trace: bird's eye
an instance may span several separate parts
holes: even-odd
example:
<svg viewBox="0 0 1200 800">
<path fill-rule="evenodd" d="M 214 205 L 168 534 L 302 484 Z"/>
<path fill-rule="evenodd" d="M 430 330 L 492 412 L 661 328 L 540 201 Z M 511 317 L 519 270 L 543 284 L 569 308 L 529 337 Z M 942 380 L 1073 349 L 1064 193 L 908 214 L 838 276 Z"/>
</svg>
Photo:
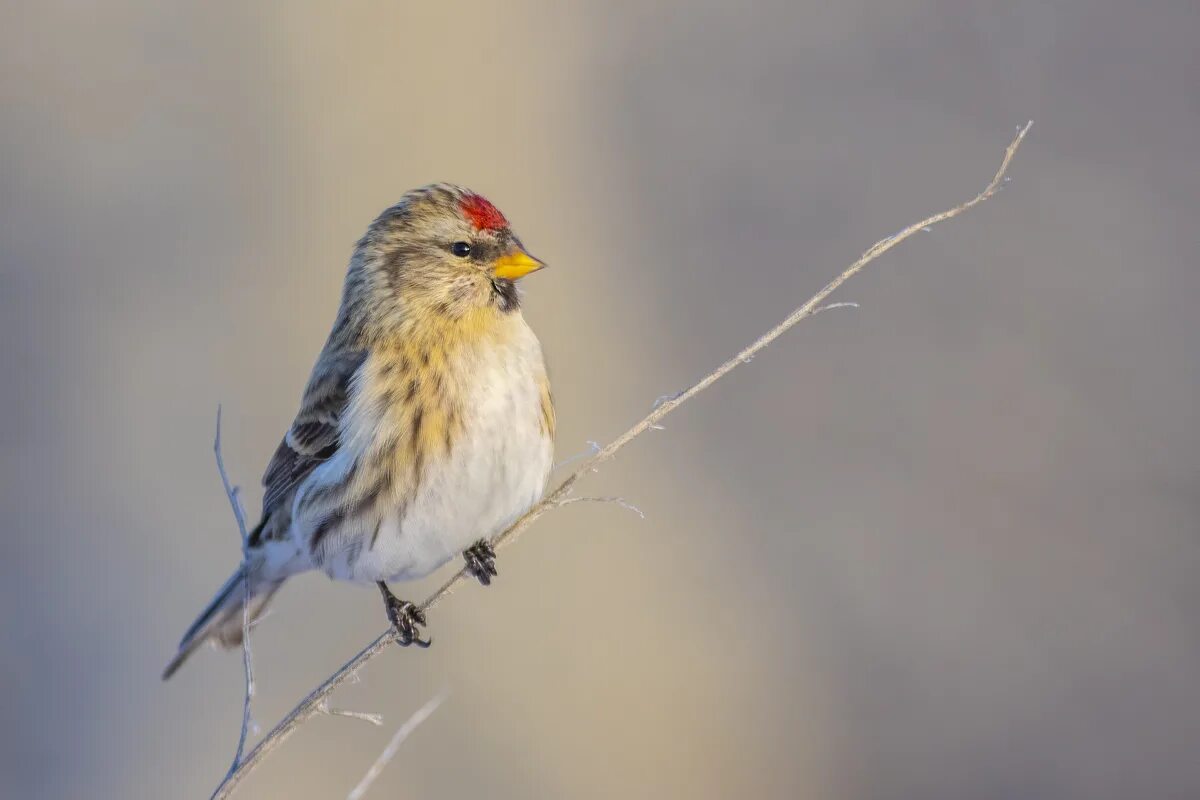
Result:
<svg viewBox="0 0 1200 800">
<path fill-rule="evenodd" d="M 453 255 L 464 258 L 470 255 L 472 250 L 471 246 L 468 242 L 460 241 L 452 244 L 451 248 L 450 248 Z"/>
</svg>

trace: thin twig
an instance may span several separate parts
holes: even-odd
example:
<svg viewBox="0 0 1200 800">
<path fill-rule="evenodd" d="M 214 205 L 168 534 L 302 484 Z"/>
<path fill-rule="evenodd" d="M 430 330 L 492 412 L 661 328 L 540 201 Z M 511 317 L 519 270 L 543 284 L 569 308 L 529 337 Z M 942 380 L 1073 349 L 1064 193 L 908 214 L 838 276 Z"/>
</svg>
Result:
<svg viewBox="0 0 1200 800">
<path fill-rule="evenodd" d="M 861 306 L 856 302 L 838 302 L 816 308 L 813 312 L 813 315 L 840 308 L 848 308 L 857 309 Z"/>
<path fill-rule="evenodd" d="M 618 496 L 589 496 L 585 497 L 574 497 L 562 499 L 557 505 L 560 507 L 579 502 L 610 503 L 615 504 L 638 515 L 641 519 L 645 519 L 645 515 L 638 507 Z"/>
<path fill-rule="evenodd" d="M 915 223 L 873 245 L 839 275 L 777 325 L 687 389 L 675 395 L 662 397 L 647 416 L 586 460 L 538 503 L 491 541 L 496 548 L 508 545 L 545 513 L 561 504 L 578 482 L 647 430 L 657 428 L 660 420 L 743 363 L 747 362 L 784 333 L 806 318 L 813 316 L 832 293 L 871 262 L 917 233 L 968 211 L 994 195 L 1001 187 L 1010 164 L 1032 125 L 1032 121 L 1020 128 L 1010 144 L 996 173 L 984 189 L 970 200 Z M 264 757 L 290 736 L 300 725 L 319 711 L 320 703 L 366 664 L 395 641 L 395 631 L 389 628 L 306 697 L 247 754 L 241 765 L 222 781 L 212 797 L 226 798 L 240 780 L 260 763 Z M 430 610 L 470 575 L 465 568 L 459 570 L 420 605 L 422 611 Z"/>
<path fill-rule="evenodd" d="M 361 800 L 387 764 L 395 755 L 403 741 L 438 708 L 448 695 L 448 691 L 443 689 L 420 708 L 399 728 L 380 755 L 368 770 L 361 780 L 349 794 L 347 800 Z"/>
<path fill-rule="evenodd" d="M 254 691 L 254 680 L 249 635 L 251 624 L 249 612 L 250 590 L 246 555 L 249 547 L 249 537 L 244 509 L 240 500 L 239 489 L 231 484 L 224 464 L 221 443 L 221 428 L 222 410 L 220 404 L 217 411 L 214 450 L 217 467 L 240 533 L 242 557 L 242 650 L 245 686 L 242 723 L 236 750 L 227 778 L 235 774 L 241 766 L 247 740 L 252 723 L 251 708 Z"/>
<path fill-rule="evenodd" d="M 553 469 L 556 470 L 594 454 L 600 451 L 601 447 L 598 442 L 590 440 L 587 443 L 588 449 L 575 454 L 553 465 Z"/>
<path fill-rule="evenodd" d="M 245 512 L 239 497 L 239 489 L 231 484 L 223 461 L 221 431 L 222 407 L 218 404 L 214 445 L 214 453 L 222 484 L 230 503 L 239 530 L 241 547 L 243 551 L 247 548 L 249 537 Z"/>
<path fill-rule="evenodd" d="M 377 713 L 354 711 L 330 707 L 323 703 L 320 708 L 321 712 L 331 716 L 338 716 L 362 720 L 376 726 L 382 726 L 383 722 L 383 716 Z"/>
</svg>

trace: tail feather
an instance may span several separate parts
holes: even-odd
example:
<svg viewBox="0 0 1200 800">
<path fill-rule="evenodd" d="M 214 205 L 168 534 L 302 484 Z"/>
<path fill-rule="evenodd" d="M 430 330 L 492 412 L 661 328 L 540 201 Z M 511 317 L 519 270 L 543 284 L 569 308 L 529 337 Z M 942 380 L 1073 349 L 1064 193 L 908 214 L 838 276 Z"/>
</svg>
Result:
<svg viewBox="0 0 1200 800">
<path fill-rule="evenodd" d="M 243 587 L 248 584 L 244 579 L 244 566 L 239 566 L 184 634 L 177 651 L 164 670 L 162 680 L 168 680 L 190 655 L 205 642 L 211 640 L 226 648 L 238 647 L 242 642 L 243 628 Z M 254 620 L 261 615 L 274 593 L 282 585 L 282 581 L 263 582 L 252 577 L 248 583 L 250 598 L 248 610 L 250 619 Z"/>
</svg>

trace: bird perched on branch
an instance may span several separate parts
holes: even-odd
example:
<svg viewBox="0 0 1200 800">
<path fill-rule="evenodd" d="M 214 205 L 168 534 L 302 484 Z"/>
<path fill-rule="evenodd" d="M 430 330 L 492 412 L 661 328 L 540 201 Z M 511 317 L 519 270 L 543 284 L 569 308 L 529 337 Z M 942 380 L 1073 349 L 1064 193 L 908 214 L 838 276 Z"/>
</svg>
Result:
<svg viewBox="0 0 1200 800">
<path fill-rule="evenodd" d="M 490 540 L 540 499 L 551 467 L 555 416 L 540 343 L 522 316 L 515 281 L 545 265 L 527 253 L 502 213 L 482 196 L 456 185 L 436 184 L 412 191 L 373 221 L 351 256 L 337 319 L 309 379 L 298 414 L 265 471 L 262 519 L 249 534 L 246 559 L 188 630 L 163 675 L 167 679 L 202 642 L 213 640 L 227 647 L 241 644 L 243 585 L 249 586 L 251 614 L 257 617 L 276 590 L 292 575 L 316 568 L 335 579 L 378 584 L 399 643 L 428 646 L 419 629 L 426 622 L 419 608 L 394 596 L 385 582 L 421 578 L 461 553 L 470 571 L 486 586 L 496 573 Z"/>
</svg>

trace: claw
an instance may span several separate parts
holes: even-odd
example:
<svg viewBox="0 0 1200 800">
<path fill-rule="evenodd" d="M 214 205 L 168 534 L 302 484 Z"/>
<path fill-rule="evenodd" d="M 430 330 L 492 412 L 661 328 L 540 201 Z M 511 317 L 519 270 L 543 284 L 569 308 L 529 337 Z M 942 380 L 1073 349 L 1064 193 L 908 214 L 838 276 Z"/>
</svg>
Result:
<svg viewBox="0 0 1200 800">
<path fill-rule="evenodd" d="M 384 599 L 387 616 L 397 635 L 397 643 L 403 646 L 415 644 L 425 649 L 431 645 L 431 639 L 422 639 L 420 635 L 420 626 L 426 625 L 426 618 L 421 609 L 411 602 L 400 600 L 380 581 L 379 586 Z"/>
<path fill-rule="evenodd" d="M 496 553 L 490 544 L 486 541 L 481 539 L 463 553 L 467 569 L 474 576 L 485 586 L 490 585 L 492 577 L 499 575 L 495 566 Z"/>
</svg>

